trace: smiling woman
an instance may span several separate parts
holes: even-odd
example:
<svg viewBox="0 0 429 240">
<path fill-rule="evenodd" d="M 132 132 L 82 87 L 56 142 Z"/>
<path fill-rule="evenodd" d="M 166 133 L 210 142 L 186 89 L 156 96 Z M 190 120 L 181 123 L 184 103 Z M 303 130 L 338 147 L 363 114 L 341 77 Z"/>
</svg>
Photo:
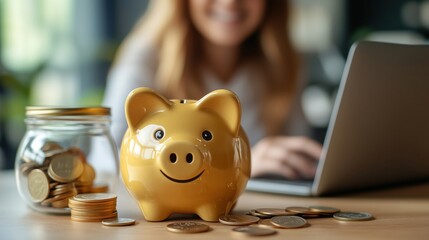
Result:
<svg viewBox="0 0 429 240">
<path fill-rule="evenodd" d="M 252 176 L 273 173 L 292 179 L 313 178 L 315 170 L 315 166 L 321 150 L 321 145 L 306 137 L 289 137 L 292 125 L 300 119 L 300 105 L 296 98 L 298 90 L 298 58 L 288 35 L 289 7 L 288 1 L 265 0 L 193 0 L 179 1 L 158 0 L 152 1 L 147 12 L 121 47 L 115 63 L 110 72 L 104 103 L 113 108 L 113 132 L 119 145 L 127 126 L 123 113 L 126 96 L 135 88 L 143 86 L 155 89 L 170 99 L 199 99 L 205 94 L 216 89 L 230 89 L 238 95 L 243 111 L 241 124 L 248 134 L 252 147 Z"/>
</svg>

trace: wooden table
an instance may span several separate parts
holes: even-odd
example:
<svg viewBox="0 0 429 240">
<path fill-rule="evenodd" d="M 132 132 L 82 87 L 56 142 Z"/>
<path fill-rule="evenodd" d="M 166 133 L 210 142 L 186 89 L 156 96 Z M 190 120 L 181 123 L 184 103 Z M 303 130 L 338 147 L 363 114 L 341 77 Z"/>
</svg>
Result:
<svg viewBox="0 0 429 240">
<path fill-rule="evenodd" d="M 244 212 L 251 209 L 263 207 L 275 207 L 321 205 L 333 206 L 344 210 L 370 212 L 375 216 L 375 220 L 359 222 L 343 222 L 330 218 L 308 219 L 309 227 L 297 229 L 278 229 L 278 234 L 259 238 L 270 239 L 332 239 L 429 239 L 429 183 L 374 192 L 366 192 L 353 195 L 319 198 L 309 198 L 246 192 L 242 195 L 236 207 L 235 212 Z M 107 227 L 99 223 L 84 223 L 71 221 L 69 216 L 49 215 L 35 212 L 28 208 L 18 194 L 13 171 L 0 171 L 0 239 L 58 239 L 62 240 L 69 239 L 79 240 L 84 239 L 124 239 L 128 240 L 137 239 L 242 239 L 247 237 L 231 231 L 233 227 L 215 223 L 208 223 L 211 228 L 210 232 L 195 234 L 181 234 L 168 232 L 165 227 L 168 223 L 183 219 L 182 217 L 163 222 L 146 222 L 140 212 L 137 206 L 121 184 L 117 189 L 118 199 L 117 209 L 120 216 L 133 218 L 137 220 L 137 224 L 133 226 L 121 227 Z M 201 221 L 192 216 L 186 216 L 186 220 Z"/>
</svg>

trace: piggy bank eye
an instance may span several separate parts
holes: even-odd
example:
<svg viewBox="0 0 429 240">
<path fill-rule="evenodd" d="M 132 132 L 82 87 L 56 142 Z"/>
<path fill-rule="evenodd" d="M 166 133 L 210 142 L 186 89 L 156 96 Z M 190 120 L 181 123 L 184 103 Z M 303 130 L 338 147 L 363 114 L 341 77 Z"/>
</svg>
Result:
<svg viewBox="0 0 429 240">
<path fill-rule="evenodd" d="M 160 129 L 159 129 L 155 131 L 154 134 L 154 138 L 157 140 L 161 140 L 164 136 L 164 131 Z"/>
<path fill-rule="evenodd" d="M 212 139 L 212 133 L 209 131 L 205 130 L 204 132 L 203 130 L 202 136 L 204 140 L 209 141 Z"/>
</svg>

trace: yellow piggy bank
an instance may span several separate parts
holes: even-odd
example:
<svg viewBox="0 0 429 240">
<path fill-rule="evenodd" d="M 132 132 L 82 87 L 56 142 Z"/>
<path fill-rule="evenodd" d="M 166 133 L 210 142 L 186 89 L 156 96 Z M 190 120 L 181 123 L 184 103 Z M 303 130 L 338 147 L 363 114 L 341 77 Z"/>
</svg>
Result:
<svg viewBox="0 0 429 240">
<path fill-rule="evenodd" d="M 173 213 L 196 214 L 206 221 L 218 221 L 220 215 L 229 213 L 240 195 L 244 190 L 250 175 L 250 151 L 248 139 L 240 126 L 241 116 L 241 109 L 239 101 L 235 94 L 227 90 L 217 90 L 208 94 L 198 101 L 192 100 L 168 100 L 150 89 L 146 88 L 137 88 L 130 93 L 126 101 L 125 107 L 127 122 L 129 127 L 122 142 L 120 167 L 123 180 L 127 189 L 137 202 L 146 220 L 151 221 L 163 221 Z"/>
</svg>

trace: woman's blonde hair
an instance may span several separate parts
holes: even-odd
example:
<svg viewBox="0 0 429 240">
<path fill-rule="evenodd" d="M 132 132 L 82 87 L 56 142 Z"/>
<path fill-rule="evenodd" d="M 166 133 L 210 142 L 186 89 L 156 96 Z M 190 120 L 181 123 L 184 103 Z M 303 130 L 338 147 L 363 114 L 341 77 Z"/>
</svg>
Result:
<svg viewBox="0 0 429 240">
<path fill-rule="evenodd" d="M 144 16 L 136 26 L 129 39 L 144 39 L 154 43 L 157 48 L 158 67 L 156 71 L 156 87 L 169 98 L 190 98 L 197 99 L 205 94 L 200 72 L 196 70 L 199 63 L 198 59 L 199 47 L 198 41 L 201 37 L 191 22 L 188 5 L 188 1 L 176 0 L 153 0 Z M 260 26 L 243 44 L 243 53 L 245 57 L 255 59 L 263 69 L 264 78 L 262 85 L 263 102 L 261 111 L 263 120 L 270 135 L 280 133 L 296 90 L 297 84 L 298 62 L 297 55 L 291 45 L 287 30 L 288 24 L 289 6 L 285 0 L 267 0 L 264 17 Z"/>
</svg>

